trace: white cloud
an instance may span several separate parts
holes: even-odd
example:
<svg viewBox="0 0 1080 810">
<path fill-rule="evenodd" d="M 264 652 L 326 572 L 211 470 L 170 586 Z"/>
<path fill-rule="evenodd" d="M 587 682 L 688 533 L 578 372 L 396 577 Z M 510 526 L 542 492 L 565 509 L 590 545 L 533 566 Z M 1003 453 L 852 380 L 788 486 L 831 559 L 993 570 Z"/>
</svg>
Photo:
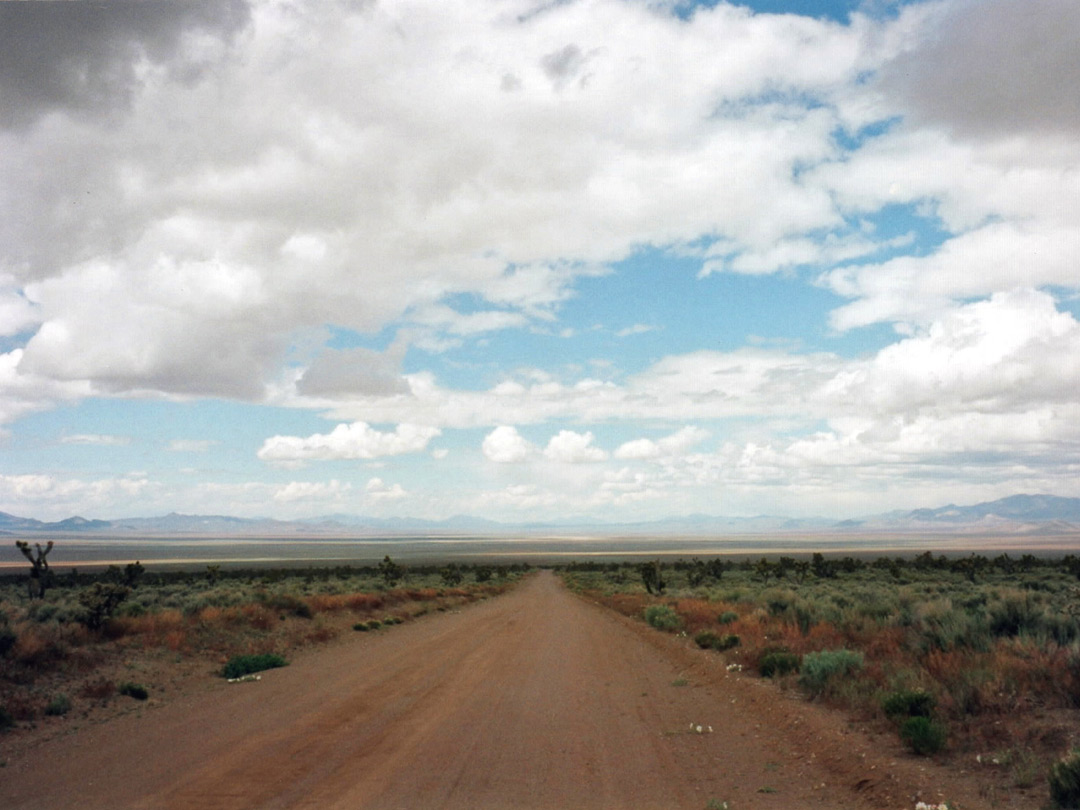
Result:
<svg viewBox="0 0 1080 810">
<path fill-rule="evenodd" d="M 634 324 L 634 325 L 621 329 L 616 332 L 616 337 L 623 338 L 636 335 L 643 334 L 657 330 L 659 328 L 653 325 L 641 324 Z"/>
<path fill-rule="evenodd" d="M 593 445 L 594 435 L 590 432 L 582 433 L 566 430 L 562 430 L 550 439 L 543 452 L 546 458 L 555 462 L 568 464 L 593 463 L 606 460 L 608 454 L 600 448 Z"/>
<path fill-rule="evenodd" d="M 60 442 L 62 444 L 106 446 L 124 446 L 130 444 L 131 440 L 130 437 L 124 436 L 97 434 L 74 434 L 61 437 Z"/>
<path fill-rule="evenodd" d="M 77 478 L 63 478 L 42 474 L 22 474 L 18 475 L 0 475 L 0 510 L 32 517 L 42 517 L 46 519 L 62 519 L 77 514 L 86 517 L 103 517 L 110 508 L 130 503 L 132 499 L 145 499 L 153 494 L 158 486 L 144 476 L 136 475 L 88 480 Z M 26 509 L 32 510 L 34 514 L 26 515 Z"/>
<path fill-rule="evenodd" d="M 369 480 L 365 487 L 365 494 L 367 498 L 374 502 L 399 500 L 406 497 L 407 493 L 399 483 L 395 483 L 391 485 L 386 485 L 381 478 L 376 477 Z"/>
<path fill-rule="evenodd" d="M 205 453 L 221 443 L 216 440 L 192 440 L 176 439 L 169 442 L 168 448 L 170 452 L 193 453 Z"/>
<path fill-rule="evenodd" d="M 274 500 L 281 503 L 300 502 L 319 502 L 330 501 L 337 502 L 352 489 L 351 484 L 338 482 L 335 478 L 327 482 L 302 482 L 294 481 L 277 488 L 273 496 Z"/>
<path fill-rule="evenodd" d="M 759 251 L 735 251 L 728 243 L 723 243 L 705 252 L 705 260 L 699 274 L 702 278 L 715 272 L 727 271 L 745 274 L 766 274 L 804 265 L 830 265 L 865 257 L 910 244 L 915 237 L 911 234 L 884 240 L 868 238 L 859 234 L 848 234 L 841 236 L 834 233 L 829 233 L 820 238 L 794 238 L 780 240 Z"/>
<path fill-rule="evenodd" d="M 476 500 L 476 504 L 483 509 L 504 509 L 508 508 L 515 511 L 523 511 L 555 506 L 563 501 L 560 495 L 532 484 L 515 484 L 500 490 L 481 493 Z"/>
<path fill-rule="evenodd" d="M 0 337 L 7 337 L 16 335 L 41 323 L 36 307 L 16 288 L 12 277 L 0 274 Z"/>
<path fill-rule="evenodd" d="M 643 438 L 629 441 L 619 446 L 614 453 L 614 458 L 628 460 L 647 460 L 684 453 L 690 448 L 708 438 L 709 432 L 700 427 L 689 425 L 672 434 L 655 441 Z"/>
<path fill-rule="evenodd" d="M 978 412 L 1007 412 L 1034 406 L 1071 404 L 1080 388 L 1080 325 L 1070 314 L 1058 311 L 1054 299 L 1046 293 L 1025 289 L 994 294 L 989 300 L 969 304 L 948 312 L 920 334 L 884 348 L 871 361 L 850 363 L 821 390 L 824 398 L 845 412 L 905 416 L 924 409 L 937 413 Z"/>
<path fill-rule="evenodd" d="M 12 422 L 28 414 L 49 409 L 58 403 L 74 401 L 91 394 L 91 386 L 85 382 L 64 382 L 22 372 L 19 367 L 25 350 L 16 349 L 10 352 L 0 354 L 0 425 Z"/>
<path fill-rule="evenodd" d="M 392 432 L 382 432 L 372 428 L 365 422 L 355 422 L 351 424 L 340 424 L 328 434 L 315 434 L 309 437 L 275 436 L 267 439 L 256 455 L 262 460 L 277 463 L 293 463 L 314 460 L 349 459 L 374 459 L 380 457 L 422 452 L 430 440 L 441 434 L 437 428 L 402 423 Z"/>
<path fill-rule="evenodd" d="M 10 330 L 43 324 L 26 346 L 20 373 L 90 384 L 97 392 L 158 392 L 259 399 L 279 372 L 294 337 L 326 323 L 369 334 L 398 319 L 430 331 L 418 339 L 430 347 L 549 318 L 581 275 L 595 274 L 643 244 L 670 245 L 713 234 L 759 251 L 783 238 L 841 223 L 828 192 L 795 177 L 798 171 L 832 157 L 838 91 L 881 59 L 883 35 L 857 14 L 851 27 L 794 16 L 758 16 L 723 2 L 681 21 L 669 9 L 614 1 L 560 5 L 534 15 L 526 2 L 506 7 L 476 0 L 442 8 L 436 18 L 419 7 L 327 5 L 301 12 L 269 1 L 252 3 L 243 36 L 203 36 L 216 44 L 190 66 L 193 39 L 182 37 L 136 72 L 99 58 L 87 62 L 87 81 L 126 75 L 123 91 L 102 101 L 109 115 L 80 115 L 78 98 L 55 99 L 55 115 L 23 121 L 25 129 L 1 132 L 0 241 Z M 453 310 L 447 299 L 464 294 L 480 302 L 466 311 Z M 172 24 L 203 26 L 202 17 Z"/>
<path fill-rule="evenodd" d="M 527 459 L 534 453 L 536 448 L 521 436 L 513 426 L 500 425 L 485 437 L 482 444 L 483 455 L 490 461 L 502 464 L 518 463 Z"/>
</svg>

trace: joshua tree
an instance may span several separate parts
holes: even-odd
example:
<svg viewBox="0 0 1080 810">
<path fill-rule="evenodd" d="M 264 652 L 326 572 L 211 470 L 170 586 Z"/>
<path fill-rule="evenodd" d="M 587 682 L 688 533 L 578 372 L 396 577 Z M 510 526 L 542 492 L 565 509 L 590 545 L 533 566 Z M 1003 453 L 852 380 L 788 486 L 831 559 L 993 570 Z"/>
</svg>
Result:
<svg viewBox="0 0 1080 810">
<path fill-rule="evenodd" d="M 30 599 L 37 598 L 43 599 L 49 583 L 49 566 L 46 558 L 53 547 L 53 541 L 49 541 L 43 550 L 40 543 L 35 543 L 36 553 L 31 552 L 29 543 L 25 541 L 16 541 L 16 546 L 30 562 L 32 566 L 29 576 L 28 591 Z"/>
<path fill-rule="evenodd" d="M 378 568 L 384 579 L 387 585 L 392 586 L 396 585 L 398 581 L 404 577 L 405 573 L 404 568 L 391 560 L 390 555 L 386 555 L 382 563 L 379 564 Z"/>
<path fill-rule="evenodd" d="M 659 560 L 649 563 L 644 563 L 639 566 L 639 572 L 648 593 L 660 595 L 664 592 L 666 585 L 662 577 L 660 561 Z"/>
</svg>

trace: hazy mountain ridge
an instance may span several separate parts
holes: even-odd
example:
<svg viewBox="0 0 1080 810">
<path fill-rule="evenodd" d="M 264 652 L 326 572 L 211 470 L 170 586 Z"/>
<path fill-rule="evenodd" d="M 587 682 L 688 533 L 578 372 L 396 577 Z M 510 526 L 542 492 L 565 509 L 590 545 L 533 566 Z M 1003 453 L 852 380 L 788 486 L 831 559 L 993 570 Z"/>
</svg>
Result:
<svg viewBox="0 0 1080 810">
<path fill-rule="evenodd" d="M 857 519 L 797 518 L 778 516 L 729 517 L 699 514 L 646 522 L 605 523 L 573 519 L 540 523 L 503 523 L 461 514 L 442 520 L 403 518 L 381 518 L 341 514 L 291 521 L 262 518 L 242 518 L 224 515 L 188 515 L 173 513 L 158 517 L 92 520 L 76 516 L 52 523 L 0 512 L 0 534 L 82 534 L 283 536 L 342 535 L 365 533 L 404 533 L 551 531 L 582 530 L 632 532 L 761 534 L 766 533 L 822 532 L 846 533 L 927 531 L 965 533 L 982 532 L 998 534 L 1066 534 L 1080 531 L 1080 499 L 1045 495 L 1015 495 L 997 500 L 966 506 L 951 504 L 941 507 L 891 512 Z"/>
</svg>

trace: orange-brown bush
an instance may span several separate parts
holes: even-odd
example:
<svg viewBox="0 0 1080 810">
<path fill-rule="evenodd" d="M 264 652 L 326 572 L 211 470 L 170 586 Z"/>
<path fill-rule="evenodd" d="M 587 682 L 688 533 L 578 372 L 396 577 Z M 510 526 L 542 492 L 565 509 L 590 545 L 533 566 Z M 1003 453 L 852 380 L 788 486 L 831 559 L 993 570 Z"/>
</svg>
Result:
<svg viewBox="0 0 1080 810">
<path fill-rule="evenodd" d="M 103 700 L 113 696 L 116 691 L 116 685 L 112 680 L 104 678 L 98 678 L 84 684 L 79 691 L 79 696 L 89 699 Z"/>
</svg>

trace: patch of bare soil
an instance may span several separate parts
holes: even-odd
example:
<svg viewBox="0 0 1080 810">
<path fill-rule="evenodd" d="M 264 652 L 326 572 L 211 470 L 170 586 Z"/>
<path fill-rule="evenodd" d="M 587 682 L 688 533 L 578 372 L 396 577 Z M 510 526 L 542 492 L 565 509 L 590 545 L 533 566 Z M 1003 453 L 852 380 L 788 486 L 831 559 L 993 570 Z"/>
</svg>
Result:
<svg viewBox="0 0 1080 810">
<path fill-rule="evenodd" d="M 569 594 L 552 574 L 543 572 L 496 599 L 401 626 L 384 635 L 359 634 L 298 656 L 288 668 L 265 672 L 259 682 L 232 685 L 203 675 L 165 701 L 29 745 L 9 755 L 0 775 L 0 808 L 230 808 L 708 808 L 727 800 L 733 810 L 781 808 L 913 808 L 917 800 L 949 801 L 962 809 L 991 806 L 980 776 L 907 756 L 895 740 L 866 735 L 834 713 L 791 697 L 756 679 L 727 672 L 721 658 Z M 1013 793 L 1000 807 L 1037 807 L 1040 801 Z"/>
</svg>

